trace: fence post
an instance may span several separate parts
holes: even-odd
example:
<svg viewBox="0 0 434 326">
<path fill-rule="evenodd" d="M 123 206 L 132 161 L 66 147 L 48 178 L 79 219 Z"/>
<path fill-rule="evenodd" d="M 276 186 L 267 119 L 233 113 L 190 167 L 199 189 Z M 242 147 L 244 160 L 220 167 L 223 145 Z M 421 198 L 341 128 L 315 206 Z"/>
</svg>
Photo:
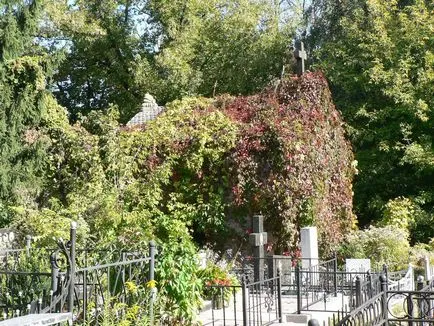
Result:
<svg viewBox="0 0 434 326">
<path fill-rule="evenodd" d="M 418 293 L 417 296 L 417 301 L 419 308 L 419 318 L 424 319 L 426 318 L 424 311 L 425 311 L 424 302 L 420 293 Z M 418 291 L 422 291 L 422 290 L 425 286 L 425 280 L 423 276 L 421 275 L 420 274 L 417 278 L 417 284 L 416 288 Z"/>
<path fill-rule="evenodd" d="M 337 283 L 337 274 L 338 270 L 337 261 L 337 256 L 336 252 L 334 252 L 333 269 L 333 280 L 334 292 L 334 296 L 337 297 L 338 286 Z"/>
<path fill-rule="evenodd" d="M 70 227 L 70 248 L 69 256 L 70 260 L 69 273 L 69 281 L 70 279 L 68 294 L 68 312 L 73 312 L 74 302 L 74 293 L 75 281 L 76 259 L 76 239 L 77 223 L 74 221 L 72 221 Z"/>
<path fill-rule="evenodd" d="M 368 287 L 367 291 L 368 293 L 368 297 L 369 299 L 373 297 L 373 291 L 372 276 L 370 271 L 368 271 L 367 274 L 367 281 L 368 281 L 367 283 Z"/>
<path fill-rule="evenodd" d="M 355 285 L 356 307 L 358 307 L 361 305 L 362 301 L 361 284 L 361 279 L 359 275 L 357 275 L 355 281 Z"/>
<path fill-rule="evenodd" d="M 413 321 L 410 319 L 413 319 L 414 312 L 413 307 L 413 296 L 411 292 L 409 294 L 408 292 L 407 303 L 407 311 L 409 322 L 408 320 L 408 325 L 411 326 L 413 325 Z"/>
<path fill-rule="evenodd" d="M 281 287 L 281 279 L 280 272 L 278 269 L 277 274 L 278 278 L 277 282 L 278 300 L 278 310 L 279 322 L 283 322 L 282 305 Z"/>
<path fill-rule="evenodd" d="M 296 267 L 295 265 L 296 280 L 296 284 L 297 290 L 296 288 L 297 294 L 297 314 L 301 314 L 302 307 L 301 282 L 300 273 L 301 273 L 299 264 L 297 263 Z"/>
<path fill-rule="evenodd" d="M 383 264 L 383 272 L 386 278 L 386 280 L 390 279 L 388 277 L 388 268 L 386 264 Z"/>
<path fill-rule="evenodd" d="M 417 296 L 417 300 L 419 311 L 419 315 L 417 316 L 421 319 L 425 319 L 426 317 L 424 311 L 425 311 L 424 302 L 420 293 L 419 293 L 415 296 Z M 421 275 L 420 274 L 417 278 L 417 291 L 421 291 L 424 287 L 425 286 L 424 277 Z"/>
<path fill-rule="evenodd" d="M 243 326 L 247 326 L 249 325 L 248 316 L 248 303 L 247 301 L 249 296 L 247 282 L 248 282 L 246 274 L 243 274 L 242 279 L 242 299 L 243 319 Z"/>
<path fill-rule="evenodd" d="M 274 259 L 273 255 L 268 254 L 267 256 L 267 260 L 268 276 L 269 279 L 274 278 L 276 276 L 275 273 Z"/>
<path fill-rule="evenodd" d="M 57 294 L 58 286 L 58 280 L 59 268 L 57 262 L 57 253 L 55 252 L 53 252 L 50 257 L 51 271 L 51 288 L 53 295 L 56 294 Z"/>
<path fill-rule="evenodd" d="M 426 255 L 424 258 L 425 280 L 430 281 L 432 276 L 431 274 L 431 270 L 429 258 Z"/>
<path fill-rule="evenodd" d="M 26 253 L 29 258 L 30 254 L 31 244 L 31 239 L 32 239 L 30 235 L 26 235 Z"/>
<path fill-rule="evenodd" d="M 154 324 L 154 312 L 153 310 L 156 293 L 155 280 L 154 281 L 155 257 L 155 251 L 156 245 L 154 241 L 153 240 L 149 242 L 149 255 L 150 259 L 149 274 L 149 282 L 151 290 L 150 303 L 149 311 L 150 325 L 153 326 Z"/>
<path fill-rule="evenodd" d="M 386 275 L 385 274 L 381 274 L 383 275 L 380 275 L 381 289 L 383 297 L 382 300 L 382 308 L 383 312 L 384 326 L 388 326 L 389 325 L 388 322 L 388 293 L 387 295 L 388 287 L 388 280 Z"/>
</svg>

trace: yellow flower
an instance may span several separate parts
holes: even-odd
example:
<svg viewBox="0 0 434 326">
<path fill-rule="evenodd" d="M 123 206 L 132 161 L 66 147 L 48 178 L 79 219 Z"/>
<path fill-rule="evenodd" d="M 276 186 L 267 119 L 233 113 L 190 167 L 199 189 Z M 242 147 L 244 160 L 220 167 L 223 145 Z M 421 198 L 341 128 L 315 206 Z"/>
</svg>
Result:
<svg viewBox="0 0 434 326">
<path fill-rule="evenodd" d="M 158 283 L 154 280 L 151 280 L 147 282 L 146 285 L 148 288 L 154 288 L 156 287 L 156 283 Z"/>
<path fill-rule="evenodd" d="M 126 281 L 128 282 L 125 282 L 126 290 L 130 293 L 135 293 L 133 294 L 137 293 L 137 287 L 135 283 L 130 281 Z"/>
</svg>

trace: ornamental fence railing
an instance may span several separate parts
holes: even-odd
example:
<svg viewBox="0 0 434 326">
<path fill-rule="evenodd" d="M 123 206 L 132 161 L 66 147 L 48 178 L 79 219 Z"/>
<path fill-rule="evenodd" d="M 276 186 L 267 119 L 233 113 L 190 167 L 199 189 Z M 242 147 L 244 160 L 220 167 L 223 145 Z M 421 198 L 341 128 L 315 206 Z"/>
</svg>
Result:
<svg viewBox="0 0 434 326">
<path fill-rule="evenodd" d="M 28 246 L 24 249 L 8 249 L 0 251 L 0 321 L 14 318 L 26 315 L 70 312 L 75 324 L 92 325 L 100 325 L 106 320 L 119 323 L 127 318 L 130 323 L 152 325 L 154 321 L 155 282 L 154 277 L 155 257 L 156 253 L 155 244 L 151 241 L 149 245 L 149 254 L 134 253 L 104 250 L 76 249 L 76 226 L 72 223 L 69 242 L 59 242 L 57 249 L 33 249 Z"/>
<path fill-rule="evenodd" d="M 254 282 L 250 282 L 247 276 L 243 278 L 241 284 L 237 286 L 231 285 L 210 285 L 206 286 L 207 292 L 212 294 L 212 299 L 209 319 L 203 324 L 208 325 L 226 325 L 259 326 L 270 325 L 277 322 L 282 322 L 282 299 L 281 276 L 275 277 Z"/>
<path fill-rule="evenodd" d="M 337 312 L 336 308 L 332 308 L 328 303 L 331 297 L 337 297 L 338 293 L 341 293 L 342 306 L 346 305 L 348 310 L 356 308 L 356 300 L 361 300 L 356 295 L 356 279 L 358 278 L 362 281 L 371 282 L 375 282 L 381 273 L 368 273 L 339 271 L 336 257 L 326 260 L 301 258 L 279 255 L 271 255 L 264 258 L 250 257 L 241 261 L 240 266 L 232 271 L 237 275 L 239 280 L 246 276 L 250 283 L 256 279 L 260 280 L 275 277 L 279 273 L 281 280 L 282 294 L 290 296 L 294 294 L 297 298 L 296 309 L 290 313 L 299 313 L 309 311 L 322 311 Z M 262 265 L 261 275 L 255 277 L 254 272 L 256 264 Z M 369 292 L 374 290 L 369 288 Z"/>
<path fill-rule="evenodd" d="M 275 277 L 279 275 L 281 279 L 282 295 L 297 295 L 297 312 L 309 309 L 313 305 L 319 302 L 324 302 L 327 297 L 331 295 L 336 295 L 338 289 L 343 287 L 339 282 L 339 272 L 337 269 L 337 261 L 336 257 L 328 260 L 324 260 L 294 257 L 281 255 L 271 255 L 263 258 L 255 257 L 249 257 L 241 261 L 240 266 L 231 270 L 237 276 L 240 281 L 246 277 L 249 283 Z M 254 275 L 255 266 L 260 264 L 262 268 L 259 276 Z"/>
<path fill-rule="evenodd" d="M 386 274 L 382 274 L 379 279 L 380 291 L 376 292 L 371 292 L 367 291 L 370 295 L 360 297 L 357 302 L 358 306 L 351 310 L 342 310 L 332 316 L 326 324 L 330 326 L 373 326 L 377 325 L 410 326 L 421 326 L 434 325 L 434 281 L 425 282 L 423 277 L 419 275 L 416 285 L 416 290 L 409 290 L 404 287 L 411 287 L 408 280 L 412 278 L 412 269 L 410 268 L 401 280 L 393 281 L 387 278 Z M 310 321 L 308 325 L 319 325 L 318 321 Z M 362 283 L 359 281 L 359 286 L 363 287 Z"/>
</svg>

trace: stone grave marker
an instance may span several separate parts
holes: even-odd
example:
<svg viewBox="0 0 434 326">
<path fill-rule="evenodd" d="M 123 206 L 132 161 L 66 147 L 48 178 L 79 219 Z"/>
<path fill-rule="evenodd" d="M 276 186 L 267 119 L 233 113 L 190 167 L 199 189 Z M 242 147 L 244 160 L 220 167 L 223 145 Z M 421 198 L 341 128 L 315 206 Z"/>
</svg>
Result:
<svg viewBox="0 0 434 326">
<path fill-rule="evenodd" d="M 432 274 L 432 270 L 430 264 L 429 258 L 430 257 L 426 256 L 424 258 L 425 279 L 428 281 L 431 281 Z"/>
<path fill-rule="evenodd" d="M 305 71 L 305 61 L 307 58 L 307 54 L 305 50 L 304 49 L 304 43 L 302 42 L 300 42 L 300 49 L 296 49 L 294 52 L 294 56 L 297 61 L 297 66 L 296 71 L 298 76 L 301 76 Z"/>
<path fill-rule="evenodd" d="M 15 235 L 14 230 L 5 228 L 6 229 L 0 229 L 0 250 L 4 250 L 12 248 L 15 243 Z"/>
<path fill-rule="evenodd" d="M 318 248 L 318 244 L 317 227 L 305 227 L 300 229 L 300 243 L 301 247 L 302 267 L 303 269 L 318 265 L 319 259 Z"/>
<path fill-rule="evenodd" d="M 267 232 L 264 232 L 263 225 L 263 219 L 264 219 L 262 215 L 253 215 L 253 232 L 249 236 L 250 243 L 253 247 L 254 267 L 254 280 L 255 282 L 264 280 L 264 262 L 265 258 L 264 251 L 264 246 L 267 242 Z"/>
<path fill-rule="evenodd" d="M 365 274 L 369 271 L 371 270 L 371 263 L 370 259 L 346 259 L 346 272 L 348 273 L 352 273 L 347 277 L 349 278 L 353 278 L 357 276 L 357 274 Z"/>
<path fill-rule="evenodd" d="M 201 269 L 205 269 L 207 265 L 207 254 L 204 250 L 200 250 L 198 254 L 198 264 Z"/>
</svg>

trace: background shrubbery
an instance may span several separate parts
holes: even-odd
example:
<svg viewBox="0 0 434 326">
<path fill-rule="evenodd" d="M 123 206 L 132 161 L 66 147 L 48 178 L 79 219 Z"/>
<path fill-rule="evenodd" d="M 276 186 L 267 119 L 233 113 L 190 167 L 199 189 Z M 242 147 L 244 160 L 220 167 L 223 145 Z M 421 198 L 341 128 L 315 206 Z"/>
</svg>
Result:
<svg viewBox="0 0 434 326">
<path fill-rule="evenodd" d="M 371 268 L 376 271 L 381 271 L 384 264 L 391 270 L 402 270 L 406 269 L 410 260 L 410 247 L 408 239 L 408 233 L 406 230 L 397 228 L 393 226 L 377 227 L 371 226 L 367 229 L 357 231 L 347 235 L 345 239 L 345 243 L 340 246 L 339 255 L 346 258 L 359 258 L 371 260 Z"/>
</svg>

